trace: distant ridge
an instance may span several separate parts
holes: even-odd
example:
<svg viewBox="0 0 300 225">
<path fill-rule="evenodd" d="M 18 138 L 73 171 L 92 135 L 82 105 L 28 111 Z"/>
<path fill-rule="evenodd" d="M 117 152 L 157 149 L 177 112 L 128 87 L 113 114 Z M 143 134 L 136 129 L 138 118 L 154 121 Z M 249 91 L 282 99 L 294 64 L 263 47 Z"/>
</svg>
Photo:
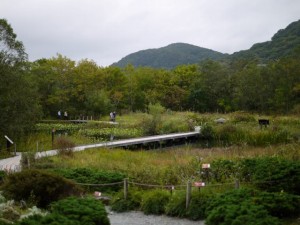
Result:
<svg viewBox="0 0 300 225">
<path fill-rule="evenodd" d="M 283 57 L 290 56 L 296 54 L 296 49 L 300 47 L 300 19 L 288 25 L 285 29 L 281 29 L 272 37 L 271 41 L 268 41 L 254 44 L 250 49 L 236 52 L 228 57 L 232 59 L 239 58 L 243 58 L 247 59 L 252 58 L 256 58 L 262 62 L 266 62 L 270 60 L 275 60 Z"/>
<path fill-rule="evenodd" d="M 210 49 L 204 48 L 189 44 L 183 43 L 174 43 L 164 47 L 153 49 L 142 50 L 128 55 L 123 58 L 119 61 L 113 64 L 113 66 L 124 67 L 129 64 L 132 64 L 135 68 L 140 66 L 147 67 L 172 69 L 179 65 L 195 64 L 207 59 L 229 61 L 239 59 L 244 59 L 249 60 L 254 59 L 260 62 L 267 62 L 270 60 L 276 60 L 288 56 L 292 56 L 299 57 L 300 45 L 300 19 L 288 25 L 285 29 L 281 29 L 272 37 L 271 41 L 268 41 L 254 44 L 250 49 L 237 52 L 230 55 L 221 53 Z"/>
<path fill-rule="evenodd" d="M 140 66 L 144 66 L 156 68 L 160 68 L 171 69 L 179 65 L 188 64 L 194 64 L 207 59 L 218 60 L 226 56 L 226 55 L 219 52 L 204 48 L 189 44 L 183 43 L 174 43 L 165 47 L 153 49 L 142 50 L 128 55 L 116 63 L 113 64 L 113 66 L 124 67 L 128 64 L 131 64 L 136 67 Z"/>
</svg>

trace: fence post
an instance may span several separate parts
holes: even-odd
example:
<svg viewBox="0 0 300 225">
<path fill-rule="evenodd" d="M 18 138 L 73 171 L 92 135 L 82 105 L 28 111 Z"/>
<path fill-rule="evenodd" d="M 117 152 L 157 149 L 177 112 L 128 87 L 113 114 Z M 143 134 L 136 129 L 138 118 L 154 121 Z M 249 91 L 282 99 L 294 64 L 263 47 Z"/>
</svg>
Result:
<svg viewBox="0 0 300 225">
<path fill-rule="evenodd" d="M 187 184 L 186 197 L 186 209 L 188 209 L 190 203 L 191 195 L 192 185 L 190 181 L 189 180 Z"/>
<path fill-rule="evenodd" d="M 239 189 L 240 184 L 238 179 L 236 179 L 235 182 L 235 189 Z"/>
<path fill-rule="evenodd" d="M 127 200 L 128 194 L 128 178 L 125 178 L 124 181 L 124 199 Z"/>
</svg>

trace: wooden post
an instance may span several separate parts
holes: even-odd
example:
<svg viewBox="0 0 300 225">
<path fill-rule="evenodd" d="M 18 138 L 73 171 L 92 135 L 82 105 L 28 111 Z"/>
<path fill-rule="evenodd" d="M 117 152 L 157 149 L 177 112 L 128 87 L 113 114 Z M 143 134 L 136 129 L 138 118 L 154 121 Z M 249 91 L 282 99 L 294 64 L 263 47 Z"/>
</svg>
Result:
<svg viewBox="0 0 300 225">
<path fill-rule="evenodd" d="M 128 194 L 128 178 L 125 178 L 124 181 L 124 199 L 127 200 Z"/>
<path fill-rule="evenodd" d="M 239 189 L 240 184 L 238 179 L 236 179 L 235 182 L 235 189 Z"/>
<path fill-rule="evenodd" d="M 192 185 L 190 181 L 189 180 L 187 184 L 186 197 L 186 209 L 188 209 L 190 202 L 191 197 Z"/>
</svg>

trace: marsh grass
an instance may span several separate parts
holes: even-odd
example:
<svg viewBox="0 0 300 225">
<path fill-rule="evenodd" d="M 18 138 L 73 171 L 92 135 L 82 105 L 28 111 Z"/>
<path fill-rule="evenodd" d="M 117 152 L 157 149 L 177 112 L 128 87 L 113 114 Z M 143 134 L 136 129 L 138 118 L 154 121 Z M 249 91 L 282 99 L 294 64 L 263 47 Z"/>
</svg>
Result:
<svg viewBox="0 0 300 225">
<path fill-rule="evenodd" d="M 200 180 L 199 172 L 202 164 L 211 162 L 218 159 L 239 160 L 237 159 L 251 158 L 265 156 L 277 156 L 292 160 L 300 160 L 300 144 L 290 144 L 288 145 L 283 145 L 264 147 L 234 146 L 223 148 L 210 148 L 204 149 L 187 147 L 174 148 L 170 148 L 166 150 L 136 151 L 128 151 L 121 149 L 93 149 L 75 153 L 72 158 L 67 158 L 53 157 L 52 160 L 55 168 L 93 168 L 102 170 L 117 171 L 126 174 L 130 179 L 147 184 L 158 184 L 162 185 L 179 184 L 185 184 L 189 179 Z"/>
</svg>

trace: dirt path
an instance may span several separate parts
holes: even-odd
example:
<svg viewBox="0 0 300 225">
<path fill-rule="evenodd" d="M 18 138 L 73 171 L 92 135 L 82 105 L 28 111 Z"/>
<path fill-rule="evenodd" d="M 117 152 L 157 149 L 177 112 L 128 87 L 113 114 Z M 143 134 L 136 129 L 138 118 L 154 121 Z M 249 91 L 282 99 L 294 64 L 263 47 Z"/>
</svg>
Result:
<svg viewBox="0 0 300 225">
<path fill-rule="evenodd" d="M 108 210 L 108 216 L 112 225 L 204 225 L 204 221 L 192 221 L 185 219 L 180 219 L 171 217 L 163 216 L 165 215 L 160 216 L 152 215 L 146 215 L 141 212 L 137 211 L 134 211 L 122 213 L 118 213 L 112 212 Z"/>
</svg>

